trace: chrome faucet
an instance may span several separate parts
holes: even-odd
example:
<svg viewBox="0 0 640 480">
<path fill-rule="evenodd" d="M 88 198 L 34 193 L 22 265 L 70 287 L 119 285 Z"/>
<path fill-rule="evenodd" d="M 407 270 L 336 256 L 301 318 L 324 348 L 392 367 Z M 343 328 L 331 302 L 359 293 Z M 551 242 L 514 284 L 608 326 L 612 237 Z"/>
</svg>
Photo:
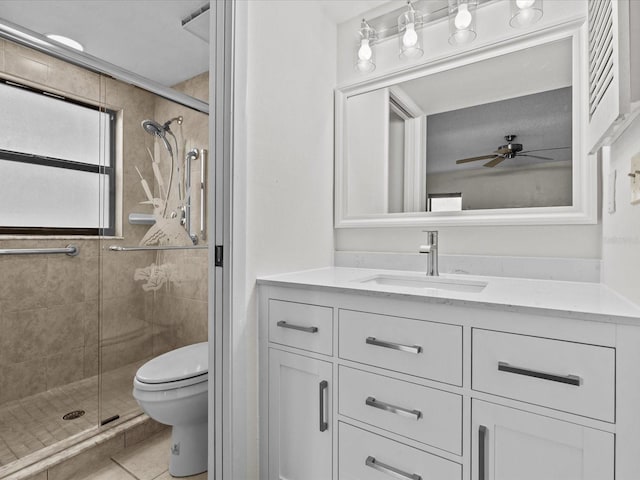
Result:
<svg viewBox="0 0 640 480">
<path fill-rule="evenodd" d="M 425 231 L 427 234 L 427 243 L 419 247 L 419 253 L 423 254 L 427 254 L 427 267 L 426 276 L 439 276 L 438 267 L 438 231 Z"/>
</svg>

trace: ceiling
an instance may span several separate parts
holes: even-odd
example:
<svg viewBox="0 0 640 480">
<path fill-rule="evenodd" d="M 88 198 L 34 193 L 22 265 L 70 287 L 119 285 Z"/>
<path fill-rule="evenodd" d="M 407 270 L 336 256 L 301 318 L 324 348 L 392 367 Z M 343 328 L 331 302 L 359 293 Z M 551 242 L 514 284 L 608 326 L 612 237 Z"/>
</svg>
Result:
<svg viewBox="0 0 640 480">
<path fill-rule="evenodd" d="M 171 86 L 208 70 L 209 58 L 209 46 L 207 42 L 182 27 L 182 19 L 209 3 L 207 0 L 0 0 L 0 19 L 4 19 L 41 34 L 54 33 L 72 38 L 84 45 L 86 53 L 153 80 L 166 86 Z"/>
<path fill-rule="evenodd" d="M 55 33 L 69 37 L 81 43 L 89 54 L 166 86 L 171 86 L 208 70 L 209 58 L 209 46 L 207 42 L 182 27 L 182 19 L 208 4 L 210 0 L 0 0 L 0 19 L 4 19 L 41 34 Z M 317 0 L 329 18 L 337 24 L 388 2 L 388 0 Z M 202 16 L 208 21 L 208 13 Z M 200 25 L 206 29 L 208 25 Z"/>
</svg>

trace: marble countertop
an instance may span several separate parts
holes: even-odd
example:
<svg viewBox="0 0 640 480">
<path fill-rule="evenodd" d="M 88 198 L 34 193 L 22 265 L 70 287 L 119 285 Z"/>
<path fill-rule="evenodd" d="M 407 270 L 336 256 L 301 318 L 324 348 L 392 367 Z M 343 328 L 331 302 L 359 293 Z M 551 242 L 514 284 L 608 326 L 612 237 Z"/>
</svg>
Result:
<svg viewBox="0 0 640 480">
<path fill-rule="evenodd" d="M 400 277 L 410 284 L 414 280 L 418 282 L 425 278 L 425 273 L 404 271 L 335 267 L 325 268 L 259 277 L 258 284 L 323 290 L 347 293 L 408 297 L 432 303 L 491 308 L 559 316 L 589 320 L 631 324 L 640 324 L 640 306 L 636 305 L 602 284 L 596 283 L 466 275 L 446 274 L 434 278 L 439 281 L 486 282 L 486 286 L 480 291 L 460 291 L 432 288 L 378 284 L 367 280 L 380 276 Z"/>
</svg>

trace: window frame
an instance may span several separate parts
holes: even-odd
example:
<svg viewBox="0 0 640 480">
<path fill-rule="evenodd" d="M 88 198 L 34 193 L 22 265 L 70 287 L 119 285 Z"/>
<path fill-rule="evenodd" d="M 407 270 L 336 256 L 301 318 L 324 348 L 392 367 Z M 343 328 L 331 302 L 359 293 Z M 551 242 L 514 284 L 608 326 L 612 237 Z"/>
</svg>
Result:
<svg viewBox="0 0 640 480">
<path fill-rule="evenodd" d="M 0 77 L 0 83 L 30 91 L 34 93 L 43 95 L 104 113 L 108 114 L 109 130 L 109 166 L 103 165 L 97 165 L 58 158 L 0 149 L 0 160 L 80 171 L 107 176 L 108 190 L 109 211 L 108 227 L 100 226 L 93 228 L 63 227 L 33 227 L 0 225 L 0 235 L 26 235 L 49 236 L 61 235 L 66 236 L 114 236 L 116 227 L 115 223 L 116 209 L 116 125 L 117 111 L 53 93 L 6 79 Z"/>
</svg>

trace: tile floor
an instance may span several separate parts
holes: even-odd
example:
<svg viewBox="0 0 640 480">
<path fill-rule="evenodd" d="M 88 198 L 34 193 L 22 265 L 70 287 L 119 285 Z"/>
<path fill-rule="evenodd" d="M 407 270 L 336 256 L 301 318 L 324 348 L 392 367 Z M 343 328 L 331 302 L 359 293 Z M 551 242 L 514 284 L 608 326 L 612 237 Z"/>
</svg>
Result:
<svg viewBox="0 0 640 480">
<path fill-rule="evenodd" d="M 147 439 L 114 455 L 89 476 L 82 477 L 86 480 L 169 480 L 173 478 L 168 471 L 171 429 L 167 429 Z M 206 473 L 189 477 L 182 477 L 191 480 L 207 480 L 208 477 Z"/>
<path fill-rule="evenodd" d="M 131 394 L 132 380 L 140 363 L 135 363 L 102 375 L 102 399 L 99 399 L 99 390 L 98 377 L 92 377 L 21 399 L 0 405 L 0 467 L 98 425 L 100 420 L 117 414 L 121 416 L 139 409 Z M 62 415 L 77 409 L 85 410 L 86 414 L 73 420 L 63 420 Z"/>
</svg>

